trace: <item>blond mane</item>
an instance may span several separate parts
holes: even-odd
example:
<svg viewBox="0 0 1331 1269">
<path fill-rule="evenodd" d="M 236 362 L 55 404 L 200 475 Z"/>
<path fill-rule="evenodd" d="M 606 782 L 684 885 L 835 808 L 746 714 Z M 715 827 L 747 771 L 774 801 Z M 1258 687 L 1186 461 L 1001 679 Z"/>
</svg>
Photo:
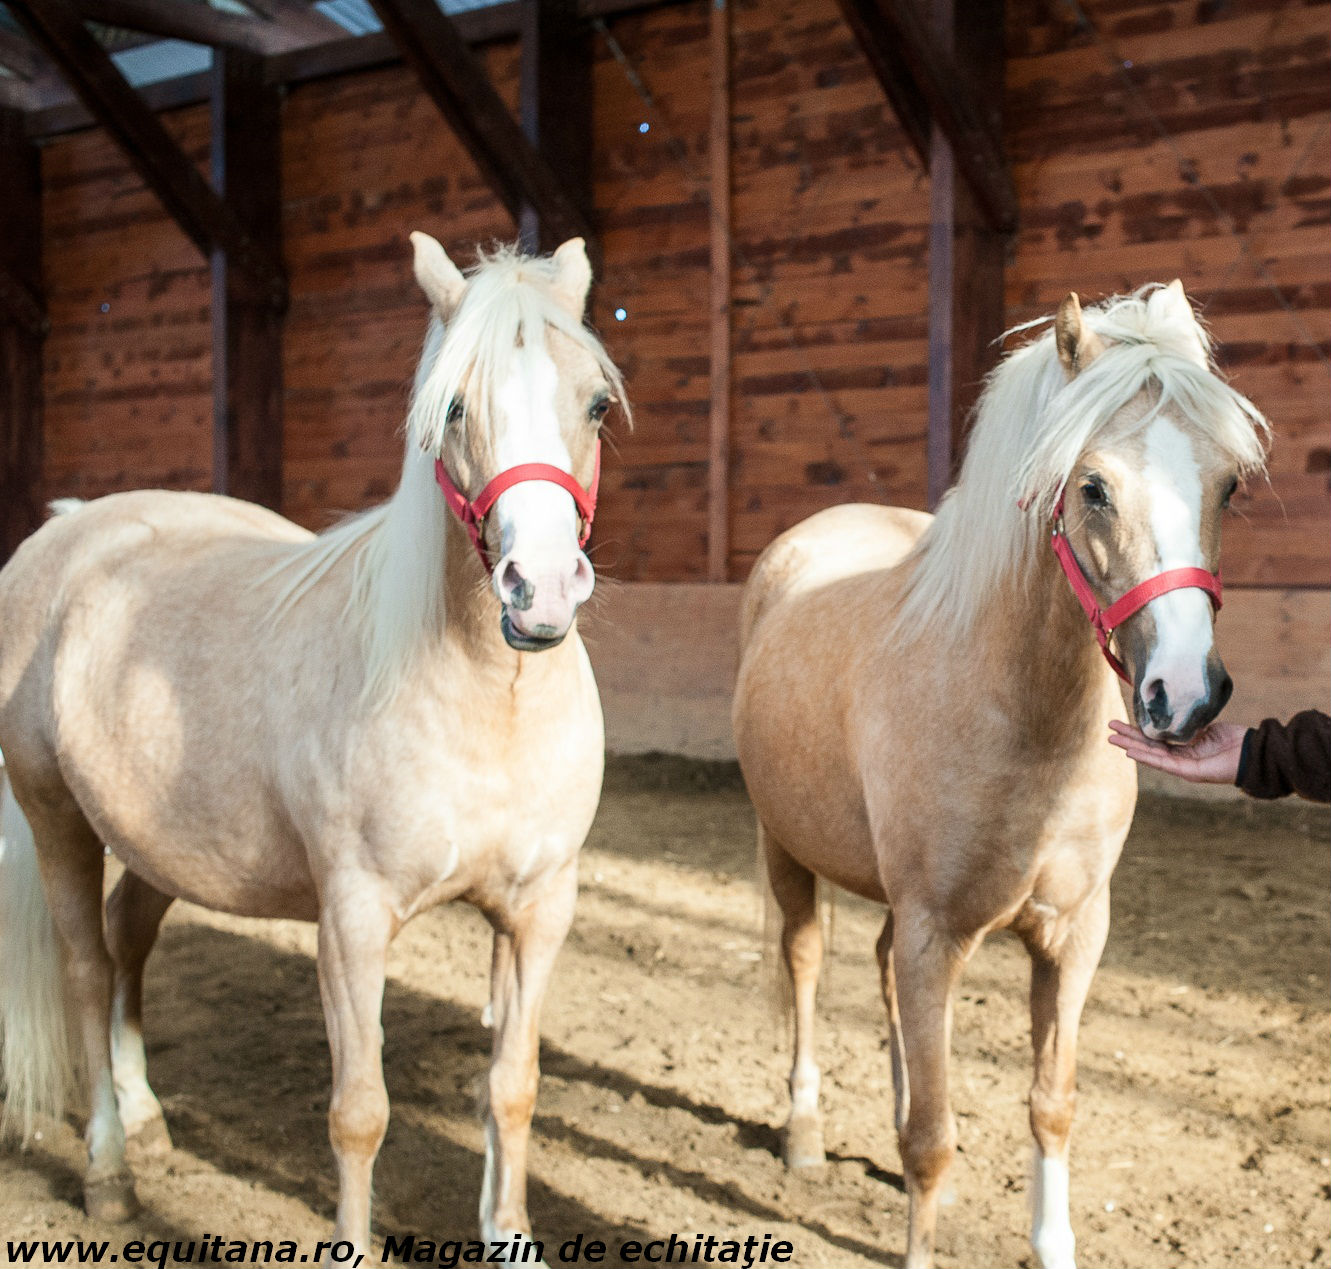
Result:
<svg viewBox="0 0 1331 1269">
<path fill-rule="evenodd" d="M 909 574 L 891 630 L 901 640 L 926 632 L 932 637 L 957 638 L 969 631 L 977 614 L 1000 585 L 1024 587 L 1058 498 L 1079 457 L 1141 392 L 1149 392 L 1153 403 L 1132 428 L 1137 431 L 1163 411 L 1189 422 L 1246 475 L 1263 470 L 1269 426 L 1257 408 L 1223 379 L 1210 358 L 1211 338 L 1181 296 L 1154 283 L 1129 296 L 1116 296 L 1083 311 L 1083 322 L 1106 342 L 1106 350 L 1069 382 L 1057 356 L 1052 328 L 1004 358 L 986 380 L 959 480 L 941 501 L 934 522 L 900 566 Z M 1016 327 L 1009 335 L 1052 320 L 1048 318 Z"/>
</svg>

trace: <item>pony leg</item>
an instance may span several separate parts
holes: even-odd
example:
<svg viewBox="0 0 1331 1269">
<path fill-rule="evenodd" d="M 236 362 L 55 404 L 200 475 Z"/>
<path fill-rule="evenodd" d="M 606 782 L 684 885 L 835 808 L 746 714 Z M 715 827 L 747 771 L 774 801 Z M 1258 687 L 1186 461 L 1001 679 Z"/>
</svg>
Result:
<svg viewBox="0 0 1331 1269">
<path fill-rule="evenodd" d="M 1075 1269 L 1075 1238 L 1069 1219 L 1069 1182 L 1068 1145 L 1075 1104 L 1077 1034 L 1083 1006 L 1104 946 L 1109 924 L 1109 893 L 1107 885 L 1091 898 L 1072 923 L 1060 946 L 1051 950 L 1027 944 L 1032 958 L 1030 1001 L 1034 1058 L 1034 1078 L 1030 1096 L 1030 1121 L 1035 1141 L 1031 1242 L 1044 1269 Z"/>
<path fill-rule="evenodd" d="M 781 945 L 783 960 L 792 983 L 794 1004 L 794 1055 L 790 1078 L 791 1110 L 784 1136 L 785 1162 L 790 1169 L 822 1166 L 825 1162 L 823 1127 L 819 1106 L 820 1074 L 815 1055 L 816 996 L 823 955 L 823 941 L 818 919 L 816 876 L 792 858 L 760 824 L 759 830 L 766 856 L 769 885 L 783 918 Z"/>
<path fill-rule="evenodd" d="M 910 1106 L 910 1092 L 896 984 L 896 979 L 892 948 L 894 929 L 894 919 L 890 907 L 875 948 L 880 968 L 881 989 L 888 1015 L 890 1048 L 894 1098 L 894 1124 L 899 1137 L 905 1126 Z"/>
<path fill-rule="evenodd" d="M 102 894 L 104 863 L 103 845 L 73 801 L 62 793 L 57 800 L 38 797 L 31 800 L 28 818 L 37 844 L 42 880 L 54 924 L 65 951 L 66 977 L 79 1026 L 88 1083 L 90 1113 L 85 1135 L 88 1148 L 88 1164 L 84 1180 L 84 1202 L 89 1216 L 114 1223 L 130 1219 L 140 1209 L 125 1156 L 125 1134 L 119 1115 L 112 1072 L 110 1044 L 110 1019 L 113 967 L 103 936 Z"/>
<path fill-rule="evenodd" d="M 575 860 L 561 868 L 548 885 L 513 918 L 508 928 L 496 928 L 492 966 L 491 999 L 493 1022 L 492 1060 L 481 1102 L 486 1154 L 479 1210 L 481 1236 L 487 1240 L 525 1240 L 531 1229 L 527 1208 L 527 1153 L 539 1077 L 539 1012 L 554 964 L 571 924 L 577 893 L 577 868 Z"/>
<path fill-rule="evenodd" d="M 957 1132 L 949 1101 L 948 1074 L 952 1013 L 951 992 L 967 959 L 967 951 L 926 912 L 899 912 L 895 913 L 892 950 L 910 1103 L 899 1141 L 909 1203 L 908 1241 L 904 1269 L 931 1269 L 938 1203 L 943 1181 L 955 1153 Z"/>
<path fill-rule="evenodd" d="M 388 945 L 396 929 L 392 907 L 376 876 L 356 873 L 327 877 L 322 887 L 318 940 L 318 974 L 333 1067 L 333 1086 L 329 1117 L 330 1140 L 337 1163 L 339 1191 L 334 1241 L 349 1241 L 360 1254 L 369 1254 L 371 1181 L 374 1163 L 387 1127 L 389 1107 L 382 1071 L 382 1040 L 381 1017 Z"/>
<path fill-rule="evenodd" d="M 107 941 L 114 967 L 111 1025 L 112 1068 L 120 1116 L 126 1135 L 141 1155 L 152 1156 L 168 1153 L 172 1146 L 161 1106 L 148 1083 L 142 1025 L 142 986 L 144 965 L 157 937 L 160 924 L 174 897 L 161 893 L 137 875 L 126 870 L 113 891 L 106 905 Z"/>
</svg>

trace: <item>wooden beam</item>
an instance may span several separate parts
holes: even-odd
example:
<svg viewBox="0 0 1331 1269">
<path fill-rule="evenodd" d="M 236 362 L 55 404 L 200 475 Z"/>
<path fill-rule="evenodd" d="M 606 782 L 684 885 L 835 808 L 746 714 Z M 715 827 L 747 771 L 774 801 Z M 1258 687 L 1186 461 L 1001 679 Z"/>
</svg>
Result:
<svg viewBox="0 0 1331 1269">
<path fill-rule="evenodd" d="M 967 182 L 959 178 L 959 164 L 940 123 L 935 122 L 930 167 L 929 344 L 927 451 L 928 506 L 932 509 L 956 477 L 964 451 L 969 421 L 985 377 L 998 358 L 996 342 L 1004 328 L 1003 274 L 1008 237 L 993 227 Z M 999 130 L 1004 74 L 1003 58 L 994 56 L 994 46 L 1002 48 L 1005 0 L 932 0 L 933 37 L 947 50 L 971 86 L 991 128 Z"/>
<path fill-rule="evenodd" d="M 214 411 L 213 491 L 280 509 L 282 489 L 282 315 L 246 269 L 219 246 L 211 254 Z M 216 55 L 213 70 L 212 119 L 212 181 L 252 240 L 270 257 L 281 259 L 281 90 L 264 82 L 262 60 L 255 55 L 229 49 Z"/>
<path fill-rule="evenodd" d="M 560 240 L 579 235 L 591 243 L 594 239 L 588 222 L 524 134 L 491 83 L 481 63 L 449 19 L 432 0 L 370 0 L 400 52 L 517 223 L 524 203 L 532 205 L 541 219 Z"/>
<path fill-rule="evenodd" d="M 9 0 L 9 8 L 60 69 L 96 120 L 105 127 L 181 227 L 206 257 L 216 249 L 224 250 L 232 262 L 247 270 L 266 291 L 272 304 L 279 307 L 286 303 L 286 282 L 279 264 L 244 230 L 224 201 L 218 196 L 117 69 L 108 55 L 87 30 L 69 0 Z"/>
<path fill-rule="evenodd" d="M 592 140 L 591 30 L 579 17 L 577 0 L 520 0 L 520 53 L 519 118 L 523 133 L 549 168 L 574 206 L 586 215 L 591 202 Z M 533 203 L 524 201 L 519 219 L 519 239 L 528 251 L 551 251 L 564 241 L 556 226 L 548 223 Z M 593 273 L 599 273 L 600 258 L 593 258 Z"/>
<path fill-rule="evenodd" d="M 930 165 L 932 149 L 932 122 L 928 108 L 915 82 L 908 63 L 902 54 L 876 0 L 837 0 L 841 13 L 855 35 L 898 120 L 926 170 Z"/>
<path fill-rule="evenodd" d="M 46 326 L 41 309 L 41 192 L 39 156 L 36 147 L 25 138 L 23 120 L 17 111 L 0 111 L 0 212 L 0 270 L 23 299 L 16 312 L 11 306 L 12 295 L 0 292 L 0 563 L 9 558 L 17 546 L 42 523 L 43 403 L 43 338 Z"/>
<path fill-rule="evenodd" d="M 28 40 L 4 28 L 0 28 L 0 64 L 22 80 L 30 82 L 36 78 L 45 67 L 45 60 L 35 46 Z"/>
<path fill-rule="evenodd" d="M 710 190 L 710 403 L 708 469 L 708 580 L 714 583 L 728 580 L 729 558 L 729 492 L 731 360 L 731 156 L 730 19 L 729 0 L 711 0 L 709 28 L 710 74 L 709 182 Z"/>
<path fill-rule="evenodd" d="M 896 74 L 907 74 L 914 93 L 927 109 L 930 121 L 938 123 L 952 150 L 957 169 L 971 189 L 991 226 L 1003 232 L 1011 232 L 1017 224 L 1018 204 L 1000 137 L 988 123 L 988 111 L 955 59 L 930 32 L 919 12 L 918 0 L 855 0 L 853 8 L 864 12 L 863 20 L 848 19 L 858 38 L 873 41 L 864 50 L 894 104 L 901 91 L 890 82 Z M 1003 59 L 1002 36 L 987 52 L 1001 63 Z M 902 123 L 915 140 L 915 124 L 903 116 Z M 845 13 L 848 0 L 839 0 Z"/>
<path fill-rule="evenodd" d="M 257 52 L 275 52 L 299 46 L 281 25 L 216 9 L 206 4 L 180 3 L 175 0 L 76 0 L 82 18 L 113 27 L 213 46 L 237 48 Z"/>
</svg>

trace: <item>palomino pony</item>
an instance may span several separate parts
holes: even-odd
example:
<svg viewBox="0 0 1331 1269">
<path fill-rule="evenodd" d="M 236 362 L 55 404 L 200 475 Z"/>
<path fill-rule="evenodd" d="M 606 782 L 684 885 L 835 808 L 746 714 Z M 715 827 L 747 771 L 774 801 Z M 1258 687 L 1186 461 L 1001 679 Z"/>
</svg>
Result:
<svg viewBox="0 0 1331 1269">
<path fill-rule="evenodd" d="M 125 1136 L 168 1144 L 161 1108 L 147 1083 L 141 1025 L 141 973 L 164 913 L 176 896 L 235 914 L 317 920 L 319 980 L 333 1062 L 330 1136 L 340 1176 L 335 1238 L 369 1251 L 371 1172 L 389 1117 L 382 1071 L 380 1014 L 388 943 L 413 914 L 454 898 L 475 904 L 494 926 L 492 985 L 493 1056 L 483 1103 L 486 1150 L 480 1220 L 483 1236 L 527 1247 L 526 1152 L 538 1077 L 538 1008 L 575 908 L 577 856 L 600 798 L 604 733 L 597 689 L 574 619 L 595 581 L 583 549 L 594 505 L 601 421 L 622 390 L 619 374 L 582 319 L 591 273 L 580 238 L 542 260 L 501 251 L 464 278 L 433 239 L 414 233 L 415 273 L 434 311 L 416 379 L 401 484 L 389 502 L 317 538 L 261 507 L 194 493 L 141 492 L 108 497 L 57 516 L 25 543 L 0 575 L 0 741 L 16 801 L 6 812 L 0 921 L 7 1113 L 30 1129 L 34 1113 L 58 1111 L 67 1066 L 60 992 L 62 947 L 90 1088 L 85 1205 L 97 1218 L 127 1218 L 136 1207 Z M 102 921 L 103 843 L 126 865 Z"/>
<path fill-rule="evenodd" d="M 1177 282 L 1083 311 L 1069 294 L 1050 331 L 1005 359 L 987 383 L 961 476 L 934 516 L 878 506 L 844 506 L 818 514 L 779 537 L 759 559 L 746 590 L 734 726 L 739 758 L 757 813 L 771 887 L 783 917 L 782 948 L 795 992 L 795 1049 L 785 1153 L 791 1167 L 824 1160 L 813 1032 L 815 991 L 823 952 L 815 903 L 817 876 L 889 907 L 877 950 L 890 1025 L 896 1123 L 909 1200 L 908 1267 L 931 1265 L 939 1188 L 957 1142 L 947 1094 L 952 988 L 986 932 L 1009 927 L 1023 939 L 1033 961 L 1030 993 L 1035 1071 L 1029 1109 L 1036 1154 L 1032 1243 L 1046 1269 L 1074 1264 L 1067 1167 L 1079 1016 L 1108 931 L 1109 881 L 1135 809 L 1135 767 L 1105 741 L 1108 721 L 1122 710 L 1116 677 L 1087 631 L 1085 607 L 1113 637 L 1139 723 L 1151 737 L 1184 741 L 1220 712 L 1231 687 L 1212 642 L 1222 512 L 1241 475 L 1262 467 L 1264 419 L 1213 371 L 1206 337 Z"/>
</svg>

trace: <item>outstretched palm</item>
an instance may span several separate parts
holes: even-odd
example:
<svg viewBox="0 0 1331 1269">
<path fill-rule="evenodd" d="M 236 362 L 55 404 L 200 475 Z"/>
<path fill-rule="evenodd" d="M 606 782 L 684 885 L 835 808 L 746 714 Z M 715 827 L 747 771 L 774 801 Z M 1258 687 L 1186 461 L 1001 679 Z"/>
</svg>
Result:
<svg viewBox="0 0 1331 1269">
<path fill-rule="evenodd" d="M 1148 739 L 1141 731 L 1127 723 L 1116 720 L 1109 722 L 1112 733 L 1109 742 L 1123 750 L 1139 763 L 1193 782 L 1233 783 L 1237 776 L 1244 738 L 1248 729 L 1242 725 L 1216 722 L 1205 728 L 1184 745 L 1170 745 Z"/>
</svg>

